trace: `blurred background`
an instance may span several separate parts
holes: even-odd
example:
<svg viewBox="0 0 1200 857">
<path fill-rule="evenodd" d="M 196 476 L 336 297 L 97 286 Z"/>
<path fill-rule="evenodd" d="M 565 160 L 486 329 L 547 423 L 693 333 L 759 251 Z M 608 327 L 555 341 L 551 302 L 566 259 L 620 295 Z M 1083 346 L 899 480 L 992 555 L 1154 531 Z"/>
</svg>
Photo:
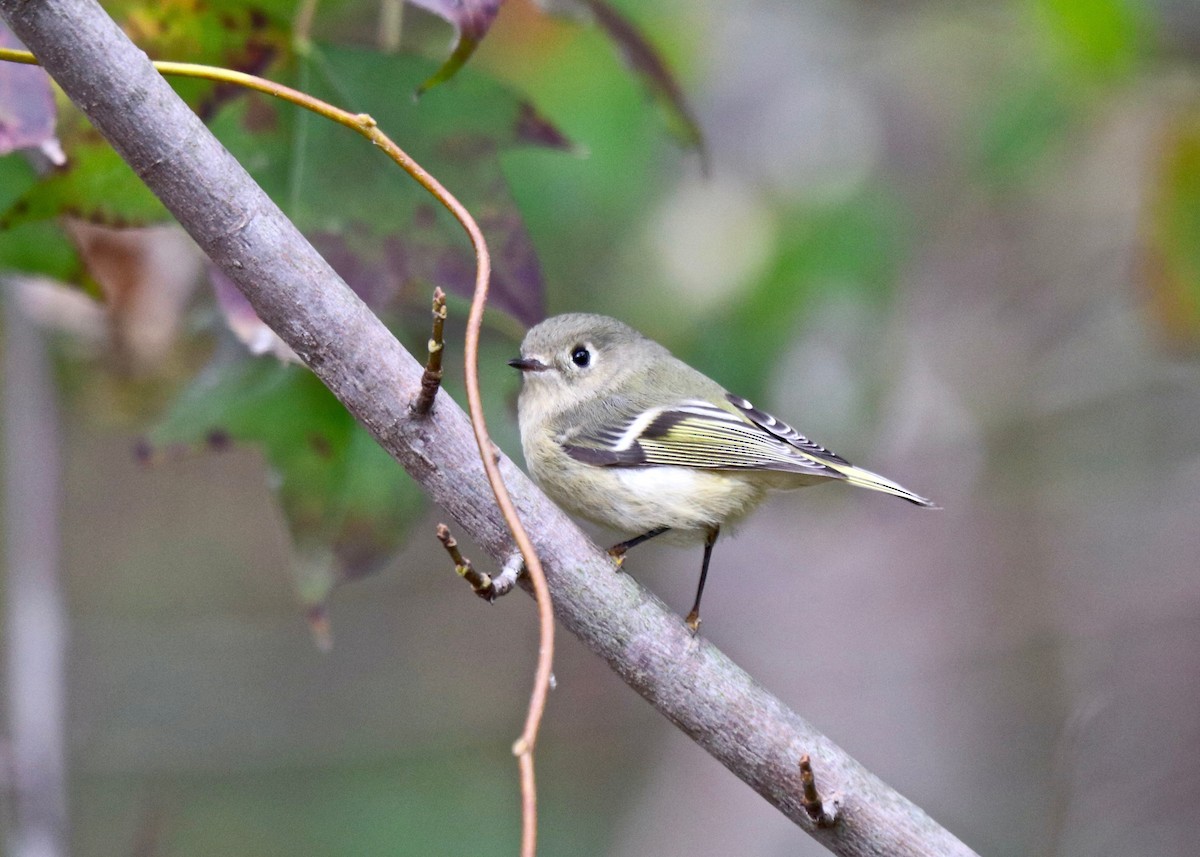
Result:
<svg viewBox="0 0 1200 857">
<path fill-rule="evenodd" d="M 598 27 L 548 17 L 526 0 L 508 0 L 469 68 L 523 92 L 576 149 L 505 151 L 500 162 L 542 267 L 546 312 L 593 311 L 620 317 L 834 451 L 940 502 L 940 513 L 837 485 L 779 496 L 715 549 L 702 633 L 808 720 L 983 855 L 1193 855 L 1200 832 L 1200 298 L 1200 6 L 1189 0 L 1028 0 L 982 3 L 759 0 L 615 2 L 665 56 L 705 137 L 706 159 L 675 141 L 672 116 L 627 69 Z M 293 574 L 306 560 L 271 488 L 277 462 L 258 445 L 210 441 L 211 455 L 137 456 L 152 411 L 70 365 L 73 340 L 52 334 L 61 472 L 59 531 L 67 642 L 65 743 L 73 855 L 513 855 L 518 848 L 518 789 L 510 747 L 520 728 L 534 670 L 536 626 L 532 601 L 519 594 L 488 607 L 469 593 L 433 536 L 441 512 L 411 504 L 403 543 L 376 572 L 309 600 Z M 824 851 L 653 711 L 574 640 L 561 633 L 552 695 L 538 752 L 541 852 L 547 855 L 817 855 Z M 647 543 L 624 567 L 682 614 L 690 604 L 700 553 Z M 488 328 L 489 406 L 502 448 L 519 457 L 513 406 L 517 382 L 503 365 L 522 328 L 501 318 Z M 451 34 L 444 22 L 412 10 L 405 20 L 436 56 Z M 6 425 L 14 422 L 13 315 L 6 324 Z M 461 304 L 452 303 L 447 372 L 459 375 Z M 427 309 L 420 310 L 405 344 L 423 349 Z M 182 327 L 212 312 L 195 298 Z M 322 652 L 311 629 L 328 629 L 333 648 Z"/>
</svg>

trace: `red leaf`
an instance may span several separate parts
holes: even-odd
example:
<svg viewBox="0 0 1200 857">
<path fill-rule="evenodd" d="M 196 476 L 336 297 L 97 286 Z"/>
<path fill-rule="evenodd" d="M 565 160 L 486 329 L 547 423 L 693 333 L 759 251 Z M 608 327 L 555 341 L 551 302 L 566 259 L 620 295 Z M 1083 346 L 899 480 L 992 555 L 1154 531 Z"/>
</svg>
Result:
<svg viewBox="0 0 1200 857">
<path fill-rule="evenodd" d="M 425 9 L 451 23 L 457 31 L 457 40 L 451 55 L 441 67 L 417 89 L 418 95 L 451 78 L 468 60 L 493 23 L 503 0 L 408 0 L 413 4 Z"/>
</svg>

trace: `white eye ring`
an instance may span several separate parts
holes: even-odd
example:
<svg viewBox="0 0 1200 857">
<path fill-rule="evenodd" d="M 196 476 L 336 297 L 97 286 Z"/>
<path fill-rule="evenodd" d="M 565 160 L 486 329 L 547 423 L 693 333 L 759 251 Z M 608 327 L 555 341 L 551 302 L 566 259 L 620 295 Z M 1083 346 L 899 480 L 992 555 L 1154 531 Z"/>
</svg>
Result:
<svg viewBox="0 0 1200 857">
<path fill-rule="evenodd" d="M 571 352 L 570 357 L 573 364 L 579 368 L 585 368 L 590 365 L 592 358 L 591 351 L 588 346 L 580 344 L 574 347 Z"/>
</svg>

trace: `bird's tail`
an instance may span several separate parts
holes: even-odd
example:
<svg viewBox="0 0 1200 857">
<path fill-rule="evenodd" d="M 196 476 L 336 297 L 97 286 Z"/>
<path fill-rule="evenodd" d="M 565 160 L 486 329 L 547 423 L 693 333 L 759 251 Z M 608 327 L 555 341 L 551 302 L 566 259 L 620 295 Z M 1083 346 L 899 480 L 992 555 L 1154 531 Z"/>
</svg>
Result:
<svg viewBox="0 0 1200 857">
<path fill-rule="evenodd" d="M 848 482 L 853 485 L 896 496 L 922 507 L 934 509 L 941 509 L 935 503 L 878 474 L 856 466 L 832 461 L 822 460 L 823 464 L 839 473 Z"/>
</svg>

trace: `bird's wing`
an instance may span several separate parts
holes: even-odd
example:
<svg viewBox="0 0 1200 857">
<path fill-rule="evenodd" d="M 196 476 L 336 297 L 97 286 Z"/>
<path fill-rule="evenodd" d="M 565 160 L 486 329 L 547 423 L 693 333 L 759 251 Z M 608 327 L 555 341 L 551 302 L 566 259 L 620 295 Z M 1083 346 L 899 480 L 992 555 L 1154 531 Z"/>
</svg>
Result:
<svg viewBox="0 0 1200 857">
<path fill-rule="evenodd" d="M 671 465 L 701 469 L 749 469 L 781 471 L 834 478 L 846 478 L 840 467 L 849 467 L 847 462 L 739 397 L 727 396 L 735 411 L 703 400 L 687 400 L 626 415 L 615 415 L 609 423 L 594 427 L 586 432 L 560 439 L 564 450 L 576 460 L 599 466 L 636 467 Z"/>
<path fill-rule="evenodd" d="M 813 460 L 821 463 L 851 484 L 899 497 L 917 505 L 928 508 L 939 508 L 931 501 L 878 474 L 851 464 L 843 458 L 818 445 L 799 433 L 795 429 L 766 412 L 756 408 L 747 400 L 727 393 L 726 399 L 752 422 Z"/>
<path fill-rule="evenodd" d="M 845 459 L 809 439 L 791 426 L 768 413 L 756 407 L 746 399 L 730 394 L 726 394 L 727 400 L 753 423 L 780 440 L 804 454 L 824 463 L 850 465 Z"/>
</svg>

